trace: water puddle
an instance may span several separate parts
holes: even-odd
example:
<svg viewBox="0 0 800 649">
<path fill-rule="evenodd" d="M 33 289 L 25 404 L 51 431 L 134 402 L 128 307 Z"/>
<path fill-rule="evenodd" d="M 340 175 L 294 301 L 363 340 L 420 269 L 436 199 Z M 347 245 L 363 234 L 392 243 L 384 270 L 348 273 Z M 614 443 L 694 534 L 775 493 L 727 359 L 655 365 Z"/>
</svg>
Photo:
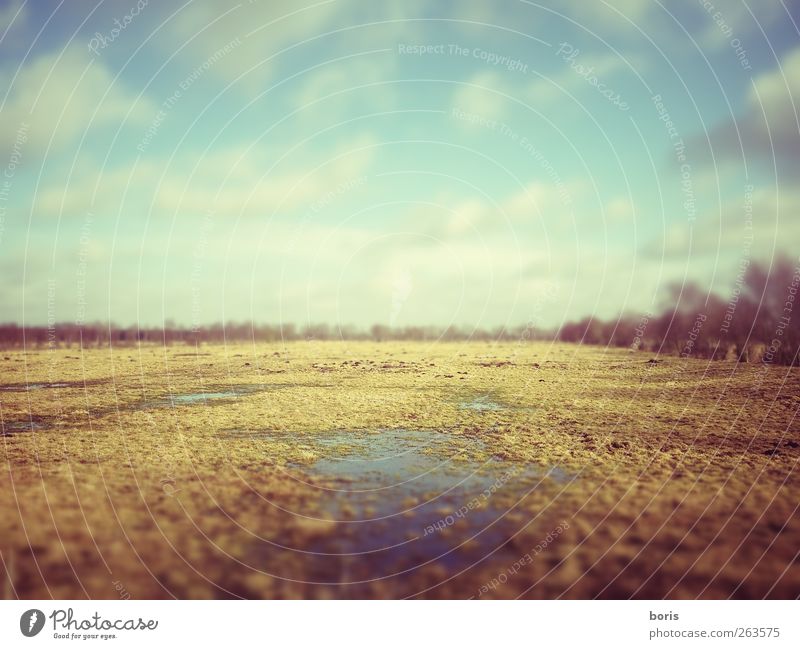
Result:
<svg viewBox="0 0 800 649">
<path fill-rule="evenodd" d="M 245 393 L 238 391 L 228 391 L 224 392 L 217 392 L 199 393 L 179 395 L 174 395 L 169 398 L 175 404 L 189 404 L 216 400 L 221 399 L 233 399 L 244 395 Z"/>
<path fill-rule="evenodd" d="M 0 426 L 0 435 L 5 436 L 10 436 L 22 433 L 28 433 L 44 429 L 44 424 L 36 421 L 26 420 L 24 421 L 19 421 L 3 422 Z"/>
<path fill-rule="evenodd" d="M 532 519 L 515 505 L 546 481 L 567 482 L 573 478 L 558 467 L 518 465 L 489 456 L 479 439 L 441 432 L 413 430 L 384 430 L 376 431 L 341 431 L 298 437 L 279 433 L 234 431 L 232 437 L 297 443 L 313 451 L 317 459 L 308 464 L 286 465 L 287 478 L 305 482 L 310 475 L 319 491 L 324 518 L 331 528 L 301 549 L 304 570 L 321 582 L 336 584 L 341 597 L 365 597 L 367 585 L 377 579 L 435 563 L 450 576 L 486 559 L 492 561 L 511 552 L 504 547 L 508 540 Z M 275 546 L 259 545 L 251 565 L 288 577 L 286 566 Z"/>
<path fill-rule="evenodd" d="M 210 402 L 221 401 L 229 401 L 246 395 L 246 393 L 235 390 L 227 390 L 229 391 L 211 392 L 203 392 L 173 395 L 169 395 L 163 398 L 146 400 L 136 404 L 136 409 L 173 408 L 177 406 L 200 404 L 206 405 Z"/>
<path fill-rule="evenodd" d="M 21 383 L 19 384 L 9 384 L 0 386 L 0 390 L 4 391 L 21 392 L 44 389 L 63 388 L 73 387 L 73 384 L 69 383 L 33 383 L 27 384 Z"/>
<path fill-rule="evenodd" d="M 491 399 L 489 395 L 481 395 L 469 401 L 462 401 L 459 405 L 460 409 L 465 409 L 483 412 L 490 411 L 499 411 L 504 409 L 504 406 Z"/>
<path fill-rule="evenodd" d="M 463 400 L 458 402 L 459 409 L 487 413 L 505 411 L 511 410 L 520 413 L 536 412 L 536 407 L 514 404 L 504 403 L 488 394 L 484 394 L 475 397 L 469 400 Z"/>
<path fill-rule="evenodd" d="M 188 405 L 209 405 L 214 402 L 225 403 L 257 393 L 283 389 L 289 389 L 299 387 L 307 387 L 320 388 L 333 387 L 332 385 L 287 383 L 271 383 L 267 384 L 252 384 L 211 386 L 205 391 L 181 394 L 172 394 L 161 398 L 145 400 L 135 405 L 136 409 L 165 408 Z"/>
<path fill-rule="evenodd" d="M 0 384 L 0 391 L 15 392 L 22 392 L 52 389 L 79 389 L 83 390 L 95 386 L 107 383 L 108 379 L 99 378 L 101 379 L 92 379 L 72 381 L 48 382 L 16 383 Z"/>
</svg>

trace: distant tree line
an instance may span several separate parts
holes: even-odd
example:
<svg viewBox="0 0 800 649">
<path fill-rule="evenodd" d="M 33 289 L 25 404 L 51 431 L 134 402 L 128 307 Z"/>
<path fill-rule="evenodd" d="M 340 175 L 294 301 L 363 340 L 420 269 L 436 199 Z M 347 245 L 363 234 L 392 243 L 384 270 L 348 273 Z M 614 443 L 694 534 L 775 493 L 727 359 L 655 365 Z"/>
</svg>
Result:
<svg viewBox="0 0 800 649">
<path fill-rule="evenodd" d="M 353 326 L 333 326 L 326 324 L 315 324 L 299 327 L 293 324 L 280 325 L 255 325 L 248 323 L 222 323 L 191 329 L 167 322 L 164 327 L 123 327 L 101 323 L 78 325 L 71 323 L 57 323 L 51 327 L 41 326 L 21 327 L 15 323 L 0 324 L 0 347 L 25 347 L 119 346 L 139 344 L 195 344 L 250 341 L 261 342 L 330 340 L 411 341 L 462 341 L 467 340 L 498 341 L 534 339 L 534 329 L 521 326 L 512 328 L 470 329 L 451 326 L 444 329 L 432 326 L 389 327 L 384 325 L 375 325 L 368 329 L 359 329 Z M 536 330 L 536 339 L 552 338 L 553 333 Z"/>
<path fill-rule="evenodd" d="M 624 316 L 615 321 L 604 321 L 588 318 L 561 326 L 557 335 L 561 341 L 631 348 L 690 357 L 797 365 L 800 345 L 800 302 L 797 295 L 800 284 L 800 267 L 784 258 L 779 258 L 770 269 L 756 263 L 742 261 L 733 287 L 726 297 L 703 291 L 695 284 L 670 287 L 667 303 L 658 313 L 647 313 L 636 316 Z"/>
<path fill-rule="evenodd" d="M 41 326 L 21 327 L 15 324 L 0 324 L 0 347 L 26 347 L 119 346 L 141 344 L 188 344 L 252 341 L 261 342 L 330 340 L 413 341 L 507 341 L 548 340 L 619 347 L 673 355 L 793 365 L 797 364 L 800 344 L 800 304 L 795 305 L 800 279 L 800 267 L 780 258 L 768 269 L 758 264 L 743 262 L 734 286 L 727 297 L 705 292 L 694 284 L 671 287 L 660 312 L 624 316 L 612 321 L 587 318 L 562 325 L 557 331 L 541 329 L 532 325 L 486 329 L 422 326 L 393 327 L 374 325 L 368 330 L 319 324 L 298 327 L 294 325 L 256 325 L 249 323 L 221 323 L 190 330 L 168 320 L 163 327 L 122 327 L 100 323 L 86 324 L 58 323 L 50 327 Z"/>
</svg>

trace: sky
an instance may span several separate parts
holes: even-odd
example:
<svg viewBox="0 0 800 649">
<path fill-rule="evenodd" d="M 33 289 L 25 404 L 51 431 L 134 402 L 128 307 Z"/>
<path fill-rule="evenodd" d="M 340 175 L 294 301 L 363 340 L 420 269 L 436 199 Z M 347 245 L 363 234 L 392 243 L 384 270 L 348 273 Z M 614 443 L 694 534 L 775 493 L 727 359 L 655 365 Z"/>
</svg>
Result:
<svg viewBox="0 0 800 649">
<path fill-rule="evenodd" d="M 694 282 L 723 297 L 732 293 L 741 264 L 800 255 L 800 126 L 800 11 L 797 3 L 729 0 L 513 1 L 405 2 L 256 0 L 238 3 L 153 1 L 53 2 L 22 0 L 0 3 L 0 321 L 32 325 L 53 322 L 199 326 L 224 321 L 299 324 L 492 327 L 529 325 L 548 328 L 582 317 L 610 318 L 654 312 L 664 306 L 672 286 Z"/>
</svg>

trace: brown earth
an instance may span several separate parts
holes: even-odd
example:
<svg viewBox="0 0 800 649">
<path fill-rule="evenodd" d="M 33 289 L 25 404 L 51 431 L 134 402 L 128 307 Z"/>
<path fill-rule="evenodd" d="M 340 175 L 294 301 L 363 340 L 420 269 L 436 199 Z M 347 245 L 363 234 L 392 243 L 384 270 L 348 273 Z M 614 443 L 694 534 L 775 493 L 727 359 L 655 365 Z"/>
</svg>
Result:
<svg viewBox="0 0 800 649">
<path fill-rule="evenodd" d="M 799 434 L 800 371 L 790 368 L 661 357 L 656 364 L 640 353 L 556 344 L 301 342 L 282 345 L 8 351 L 0 354 L 0 414 L 5 465 L 0 482 L 0 566 L 4 596 L 25 598 L 406 597 L 453 598 L 664 598 L 793 598 L 800 597 Z M 420 455 L 467 468 L 492 460 L 517 470 L 557 466 L 562 476 L 502 485 L 470 513 L 435 533 L 453 542 L 456 560 L 419 560 L 413 550 L 421 529 L 414 509 L 431 494 L 409 493 L 389 528 L 404 552 L 334 556 L 342 548 L 353 548 L 364 528 L 351 522 L 391 504 L 377 495 L 365 505 L 347 491 L 330 491 L 343 481 L 316 468 L 329 454 L 356 453 L 341 431 L 385 436 L 406 430 L 424 431 L 432 440 Z M 489 521 L 500 540 L 483 541 L 475 522 L 481 511 L 503 512 Z M 464 407 L 475 397 L 491 399 L 492 409 Z M 459 504 L 443 499 L 442 518 Z M 323 443 L 329 431 L 339 431 L 336 445 Z M 185 396 L 203 392 L 214 396 L 204 401 Z"/>
</svg>

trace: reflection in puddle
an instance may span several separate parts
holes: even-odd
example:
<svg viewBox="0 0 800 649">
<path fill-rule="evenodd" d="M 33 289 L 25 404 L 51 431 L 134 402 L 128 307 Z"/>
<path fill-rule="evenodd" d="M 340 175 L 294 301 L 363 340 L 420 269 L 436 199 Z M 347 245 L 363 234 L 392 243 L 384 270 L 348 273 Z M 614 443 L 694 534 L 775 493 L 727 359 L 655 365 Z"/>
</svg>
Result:
<svg viewBox="0 0 800 649">
<path fill-rule="evenodd" d="M 568 482 L 573 478 L 556 467 L 522 466 L 487 456 L 480 440 L 443 432 L 404 430 L 385 430 L 372 432 L 358 431 L 325 433 L 302 437 L 303 446 L 313 447 L 319 459 L 308 465 L 291 465 L 285 468 L 289 477 L 301 481 L 311 474 L 322 486 L 320 496 L 324 513 L 319 517 L 330 522 L 330 530 L 302 547 L 304 571 L 322 583 L 352 585 L 337 588 L 340 597 L 360 597 L 366 594 L 366 582 L 434 563 L 452 576 L 487 558 L 493 561 L 506 552 L 503 545 L 532 519 L 515 505 L 545 481 Z M 259 545 L 250 561 L 254 567 L 288 577 L 282 551 L 268 545 Z M 235 437 L 288 442 L 289 436 L 279 433 L 239 433 Z"/>
</svg>

